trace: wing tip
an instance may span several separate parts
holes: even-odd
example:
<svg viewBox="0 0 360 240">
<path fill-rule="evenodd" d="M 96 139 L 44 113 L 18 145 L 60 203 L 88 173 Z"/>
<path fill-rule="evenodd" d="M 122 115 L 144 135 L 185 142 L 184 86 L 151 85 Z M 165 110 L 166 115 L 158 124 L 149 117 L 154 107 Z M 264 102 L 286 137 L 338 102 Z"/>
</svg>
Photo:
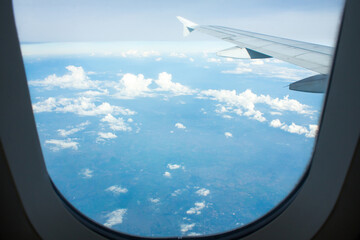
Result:
<svg viewBox="0 0 360 240">
<path fill-rule="evenodd" d="M 184 31 L 183 32 L 184 36 L 188 36 L 193 30 L 194 32 L 195 27 L 199 25 L 191 21 L 180 16 L 177 16 L 177 19 L 182 23 L 184 27 Z"/>
</svg>

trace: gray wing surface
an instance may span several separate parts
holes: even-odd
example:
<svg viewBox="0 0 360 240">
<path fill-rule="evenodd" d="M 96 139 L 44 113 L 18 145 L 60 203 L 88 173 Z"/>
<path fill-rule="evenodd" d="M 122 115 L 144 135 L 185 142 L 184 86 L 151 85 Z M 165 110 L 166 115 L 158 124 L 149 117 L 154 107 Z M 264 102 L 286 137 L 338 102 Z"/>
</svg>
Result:
<svg viewBox="0 0 360 240">
<path fill-rule="evenodd" d="M 177 17 L 184 25 L 184 35 L 188 35 L 191 31 L 198 31 L 218 38 L 236 45 L 235 47 L 221 51 L 217 53 L 220 56 L 238 58 L 248 58 L 253 59 L 273 57 L 319 73 L 314 80 L 314 77 L 309 83 L 303 81 L 302 84 L 297 84 L 289 87 L 291 90 L 295 90 L 309 92 L 324 92 L 327 84 L 317 84 L 313 90 L 312 87 L 316 79 L 321 78 L 321 81 L 324 82 L 330 69 L 330 66 L 334 49 L 331 47 L 315 44 L 293 40 L 272 36 L 220 26 L 206 25 L 199 25 L 181 17 Z M 302 89 L 297 89 L 300 85 Z"/>
</svg>

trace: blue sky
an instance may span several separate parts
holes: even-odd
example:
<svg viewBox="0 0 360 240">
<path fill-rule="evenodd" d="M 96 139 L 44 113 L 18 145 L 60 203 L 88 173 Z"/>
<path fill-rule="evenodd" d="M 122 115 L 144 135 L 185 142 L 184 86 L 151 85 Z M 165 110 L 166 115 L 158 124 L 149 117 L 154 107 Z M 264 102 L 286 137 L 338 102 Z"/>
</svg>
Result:
<svg viewBox="0 0 360 240">
<path fill-rule="evenodd" d="M 263 0 L 247 1 L 230 0 L 168 1 L 164 0 L 158 1 L 129 0 L 125 1 L 34 1 L 14 0 L 16 20 L 21 42 L 72 41 L 111 41 L 134 40 L 138 41 L 157 40 L 167 40 L 176 41 L 183 40 L 181 25 L 174 16 L 179 15 L 192 20 L 201 24 L 208 24 L 221 25 L 264 33 L 323 44 L 332 45 L 336 34 L 343 4 L 343 0 L 311 1 L 267 1 Z M 193 34 L 187 40 L 204 40 L 209 38 L 200 34 Z"/>
</svg>

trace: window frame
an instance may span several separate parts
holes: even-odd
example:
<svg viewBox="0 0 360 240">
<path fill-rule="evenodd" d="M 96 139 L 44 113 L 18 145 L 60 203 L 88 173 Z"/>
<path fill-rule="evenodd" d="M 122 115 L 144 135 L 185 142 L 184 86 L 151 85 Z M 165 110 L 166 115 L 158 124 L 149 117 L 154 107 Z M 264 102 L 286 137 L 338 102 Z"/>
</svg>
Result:
<svg viewBox="0 0 360 240">
<path fill-rule="evenodd" d="M 208 236 L 163 238 L 164 239 L 194 238 L 209 239 L 234 239 L 242 238 L 247 240 L 260 239 L 309 239 L 315 236 L 330 215 L 340 194 L 359 139 L 360 127 L 360 84 L 355 77 L 360 76 L 359 62 L 357 58 L 360 54 L 359 46 L 360 34 L 354 23 L 360 22 L 360 18 L 355 10 L 360 10 L 360 2 L 355 0 L 347 0 L 345 4 L 344 13 L 330 76 L 328 89 L 323 108 L 318 135 L 312 157 L 311 164 L 300 182 L 288 197 L 274 209 L 263 217 L 256 221 L 243 227 L 223 233 Z M 53 184 L 47 172 L 37 132 L 18 38 L 15 23 L 11 0 L 0 1 L 0 30 L 2 34 L 0 38 L 0 46 L 3 52 L 0 57 L 0 102 L 1 116 L 0 123 L 1 143 L 12 178 L 14 182 L 25 213 L 34 228 L 41 238 L 48 239 L 154 239 L 133 236 L 111 230 L 86 217 L 72 206 L 57 190 Z"/>
</svg>

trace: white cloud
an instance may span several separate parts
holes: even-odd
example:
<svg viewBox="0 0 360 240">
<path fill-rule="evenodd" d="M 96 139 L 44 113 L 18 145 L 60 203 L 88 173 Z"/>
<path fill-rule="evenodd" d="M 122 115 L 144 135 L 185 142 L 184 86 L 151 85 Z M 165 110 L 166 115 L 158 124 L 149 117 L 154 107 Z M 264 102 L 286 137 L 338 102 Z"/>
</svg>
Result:
<svg viewBox="0 0 360 240">
<path fill-rule="evenodd" d="M 171 178 L 171 173 L 166 171 L 163 175 L 164 177 Z"/>
<path fill-rule="evenodd" d="M 102 142 L 106 140 L 107 139 L 114 139 L 118 137 L 114 134 L 110 132 L 105 133 L 103 132 L 99 132 L 98 134 L 98 138 L 95 140 L 98 142 Z"/>
<path fill-rule="evenodd" d="M 120 55 L 125 58 L 128 57 L 137 57 L 144 58 L 148 57 L 159 56 L 161 52 L 153 50 L 143 51 L 132 49 L 130 49 L 126 51 L 121 53 Z"/>
<path fill-rule="evenodd" d="M 197 224 L 194 223 L 190 224 L 181 224 L 180 228 L 181 226 L 181 232 L 184 233 L 185 233 L 193 229 L 193 227 Z"/>
<path fill-rule="evenodd" d="M 82 175 L 84 179 L 85 178 L 92 178 L 93 176 L 93 170 L 91 170 L 87 168 L 86 169 L 82 169 L 79 173 L 79 175 Z"/>
<path fill-rule="evenodd" d="M 177 123 L 176 122 L 175 127 L 181 129 L 186 129 L 186 127 L 181 123 Z"/>
<path fill-rule="evenodd" d="M 47 99 L 33 104 L 33 109 L 35 113 L 46 112 L 64 112 L 62 113 L 71 112 L 80 115 L 87 116 L 91 116 L 111 114 L 133 115 L 135 112 L 128 109 L 117 106 L 113 106 L 106 102 L 102 102 L 101 104 L 97 105 L 94 103 L 95 99 L 85 97 L 71 98 L 59 98 L 59 99 L 51 97 Z"/>
<path fill-rule="evenodd" d="M 232 133 L 228 132 L 225 132 L 224 134 L 226 138 L 232 138 L 233 137 Z"/>
<path fill-rule="evenodd" d="M 237 107 L 232 111 L 237 114 L 242 115 L 243 111 L 245 111 L 244 115 L 261 122 L 267 120 L 263 117 L 261 112 L 255 109 L 255 103 L 257 103 L 257 95 L 253 93 L 249 89 L 241 93 L 237 94 L 235 90 L 213 90 L 209 89 L 211 90 L 206 90 L 201 92 L 200 97 L 210 97 L 210 99 L 219 101 L 220 102 L 226 104 L 225 108 L 230 109 Z"/>
<path fill-rule="evenodd" d="M 49 98 L 41 102 L 38 102 L 32 105 L 33 109 L 33 110 L 35 113 L 44 112 L 51 112 L 56 108 L 58 104 L 56 99 L 52 97 Z"/>
<path fill-rule="evenodd" d="M 86 128 L 84 127 L 90 124 L 90 123 L 91 122 L 87 121 L 85 122 L 84 122 L 80 124 L 79 124 L 74 128 L 72 128 L 68 130 L 62 129 L 58 129 L 57 132 L 58 132 L 60 136 L 64 137 L 68 137 L 67 136 L 83 130 Z"/>
<path fill-rule="evenodd" d="M 108 187 L 110 188 L 105 189 L 105 191 L 110 192 L 111 192 L 115 195 L 118 195 L 122 193 L 127 193 L 128 191 L 129 190 L 125 188 L 121 188 L 123 187 L 117 185 L 113 185 L 113 186 Z"/>
<path fill-rule="evenodd" d="M 238 60 L 235 69 L 222 71 L 222 73 L 229 74 L 238 74 L 251 73 L 263 76 L 270 77 L 275 77 L 284 79 L 289 80 L 298 80 L 306 77 L 314 73 L 305 69 L 301 69 L 292 67 L 288 67 L 281 61 L 277 61 L 272 59 L 268 59 L 264 60 L 256 59 L 258 60 Z"/>
<path fill-rule="evenodd" d="M 152 83 L 152 79 L 146 79 L 143 74 L 140 74 L 136 75 L 129 73 L 127 73 L 123 75 L 123 76 L 119 83 L 119 84 L 114 86 L 118 91 L 114 96 L 118 98 L 125 99 L 131 99 L 137 97 L 141 97 L 152 96 L 150 93 L 149 85 Z"/>
<path fill-rule="evenodd" d="M 278 119 L 277 119 L 270 121 L 270 126 L 274 127 L 275 128 L 281 128 L 281 129 L 290 133 L 293 133 L 301 135 L 304 134 L 306 137 L 311 138 L 315 137 L 317 133 L 318 129 L 318 126 L 316 125 L 311 124 L 310 123 L 309 128 L 303 126 L 297 125 L 294 123 L 293 123 L 290 125 L 283 123 Z"/>
<path fill-rule="evenodd" d="M 169 55 L 170 57 L 185 58 L 187 57 L 187 55 L 183 53 L 173 52 L 172 51 Z"/>
<path fill-rule="evenodd" d="M 66 67 L 66 69 L 71 73 L 68 73 L 64 75 L 59 77 L 54 74 L 50 75 L 44 79 L 42 80 L 37 80 L 29 81 L 29 84 L 35 86 L 39 86 L 49 88 L 55 87 L 66 88 L 82 89 L 97 88 L 98 84 L 98 83 L 89 79 L 86 73 L 83 69 L 82 67 L 78 67 L 71 65 Z"/>
<path fill-rule="evenodd" d="M 282 115 L 282 113 L 280 112 L 270 112 L 271 115 Z"/>
<path fill-rule="evenodd" d="M 264 61 L 260 59 L 252 59 L 250 63 L 250 64 L 255 65 L 264 65 Z"/>
<path fill-rule="evenodd" d="M 303 126 L 297 125 L 294 123 L 292 123 L 292 124 L 288 126 L 289 125 L 285 125 L 281 127 L 282 129 L 291 133 L 295 133 L 300 135 L 301 134 L 307 134 L 308 132 L 307 128 Z"/>
<path fill-rule="evenodd" d="M 161 61 L 162 59 L 163 58 L 159 57 L 154 60 L 156 61 Z"/>
<path fill-rule="evenodd" d="M 97 91 L 91 90 L 79 93 L 78 95 L 88 97 L 94 97 L 106 95 L 109 95 L 109 92 L 106 88 L 105 90 Z"/>
<path fill-rule="evenodd" d="M 182 189 L 178 189 L 176 190 L 170 195 L 174 197 L 179 195 L 179 193 L 180 195 L 182 191 L 180 190 Z"/>
<path fill-rule="evenodd" d="M 198 190 L 197 189 L 196 194 L 198 194 L 200 196 L 206 196 L 210 194 L 210 190 L 209 190 L 205 188 L 202 188 Z"/>
<path fill-rule="evenodd" d="M 267 104 L 272 108 L 276 110 L 283 111 L 292 111 L 296 112 L 300 114 L 311 114 L 315 112 L 316 111 L 310 110 L 308 109 L 310 108 L 308 105 L 302 104 L 298 101 L 294 99 L 289 99 L 289 95 L 284 96 L 283 99 L 275 98 L 273 98 L 268 95 L 260 95 L 257 100 L 259 103 L 263 103 Z"/>
<path fill-rule="evenodd" d="M 274 119 L 276 120 L 272 120 L 270 123 L 270 127 L 271 126 L 275 128 L 278 128 L 284 125 L 284 123 L 280 123 L 282 122 L 278 119 Z"/>
<path fill-rule="evenodd" d="M 222 106 L 215 111 L 219 112 L 231 111 L 241 116 L 243 115 L 255 120 L 262 122 L 266 121 L 266 119 L 260 111 L 255 109 L 256 104 L 264 104 L 269 105 L 271 109 L 275 109 L 279 111 L 291 111 L 296 112 L 299 114 L 312 114 L 316 111 L 311 110 L 310 106 L 303 104 L 298 101 L 294 99 L 289 99 L 289 96 L 285 96 L 281 99 L 277 98 L 273 98 L 268 95 L 258 95 L 254 93 L 249 89 L 237 94 L 235 90 L 211 90 L 200 91 L 199 98 L 209 98 L 218 101 L 226 106 L 219 105 L 217 106 Z"/>
<path fill-rule="evenodd" d="M 167 167 L 171 170 L 177 169 L 181 167 L 181 165 L 175 164 L 168 164 Z"/>
<path fill-rule="evenodd" d="M 100 132 L 98 133 L 99 137 L 106 139 L 112 139 L 117 137 L 116 135 L 110 132 L 106 133 Z"/>
<path fill-rule="evenodd" d="M 82 129 L 76 128 L 72 128 L 74 129 L 67 130 L 63 129 L 59 129 L 57 130 L 60 136 L 64 137 L 68 137 L 66 136 L 71 135 L 81 130 Z"/>
<path fill-rule="evenodd" d="M 104 224 L 104 226 L 111 228 L 111 227 L 115 225 L 120 224 L 123 222 L 123 218 L 127 211 L 127 209 L 118 209 L 106 215 L 107 219 L 108 218 Z"/>
<path fill-rule="evenodd" d="M 252 69 L 250 68 L 242 67 L 238 67 L 233 70 L 223 70 L 222 73 L 231 74 L 240 74 L 252 72 Z"/>
<path fill-rule="evenodd" d="M 229 112 L 228 111 L 228 109 L 224 106 L 220 104 L 218 104 L 217 106 L 217 110 L 216 108 L 215 112 L 220 114 L 225 113 Z"/>
<path fill-rule="evenodd" d="M 229 115 L 223 115 L 222 117 L 226 119 L 232 119 L 233 117 Z"/>
<path fill-rule="evenodd" d="M 309 131 L 306 135 L 306 137 L 312 138 L 316 136 L 318 132 L 318 125 L 316 125 L 310 124 L 309 127 Z"/>
<path fill-rule="evenodd" d="M 194 214 L 198 215 L 201 214 L 201 210 L 205 207 L 205 201 L 201 202 L 195 202 L 195 207 L 190 208 L 186 213 L 189 214 Z"/>
<path fill-rule="evenodd" d="M 70 148 L 74 150 L 78 150 L 78 142 L 72 141 L 73 140 L 69 138 L 65 140 L 61 140 L 55 139 L 47 140 L 46 139 L 45 144 L 51 144 L 50 149 L 54 151 L 58 151 L 64 149 Z"/>
<path fill-rule="evenodd" d="M 149 200 L 151 203 L 155 203 L 155 204 L 160 202 L 160 198 L 149 198 Z"/>
<path fill-rule="evenodd" d="M 126 124 L 128 123 L 125 123 L 124 119 L 120 117 L 119 118 L 115 118 L 113 115 L 109 114 L 100 120 L 102 122 L 106 122 L 108 123 L 110 128 L 115 131 L 130 131 L 133 129 Z"/>
<path fill-rule="evenodd" d="M 187 234 L 187 236 L 201 236 L 202 234 L 194 232 L 190 232 L 192 233 Z"/>
<path fill-rule="evenodd" d="M 209 58 L 208 57 L 207 62 L 217 63 L 221 63 L 222 62 L 221 59 L 217 58 Z"/>
<path fill-rule="evenodd" d="M 159 91 L 165 91 L 170 92 L 177 96 L 182 95 L 190 95 L 196 92 L 188 87 L 183 85 L 179 83 L 172 82 L 172 75 L 166 72 L 163 72 L 158 75 L 158 79 L 154 81 L 159 87 L 156 89 L 154 90 Z"/>
</svg>

